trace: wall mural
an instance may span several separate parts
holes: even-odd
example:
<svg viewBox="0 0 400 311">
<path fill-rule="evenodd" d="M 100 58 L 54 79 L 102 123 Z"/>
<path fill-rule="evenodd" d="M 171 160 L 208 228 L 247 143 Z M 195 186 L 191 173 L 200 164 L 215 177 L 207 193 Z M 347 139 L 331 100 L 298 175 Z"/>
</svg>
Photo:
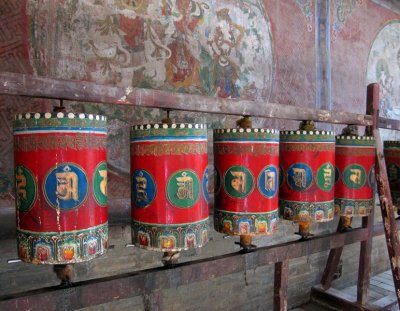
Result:
<svg viewBox="0 0 400 311">
<path fill-rule="evenodd" d="M 333 13 L 332 36 L 332 40 L 335 41 L 338 35 L 343 29 L 347 20 L 349 19 L 355 9 L 363 4 L 364 0 L 333 0 Z"/>
<path fill-rule="evenodd" d="M 313 16 L 314 6 L 314 1 L 312 0 L 296 0 L 296 3 L 298 7 L 299 7 L 306 20 L 307 30 L 307 31 L 311 32 L 313 30 L 314 20 Z"/>
<path fill-rule="evenodd" d="M 383 27 L 377 35 L 372 45 L 368 58 L 367 83 L 379 82 L 380 88 L 380 115 L 386 117 L 396 119 L 400 119 L 400 20 L 398 21 L 394 21 Z"/>
<path fill-rule="evenodd" d="M 149 0 L 130 1 L 126 0 L 92 0 L 56 2 L 49 0 L 28 1 L 31 34 L 30 41 L 31 48 L 30 57 L 32 66 L 38 75 L 69 79 L 91 81 L 102 84 L 150 88 L 228 98 L 240 98 L 268 101 L 271 93 L 274 69 L 270 23 L 261 0 L 206 0 L 165 0 L 161 1 Z M 109 197 L 129 197 L 129 125 L 161 121 L 160 110 L 110 105 L 90 105 L 75 103 L 71 108 L 77 112 L 98 113 L 108 115 L 108 162 L 110 186 Z M 225 117 L 215 116 L 206 119 L 197 114 L 185 113 L 184 122 L 212 122 L 215 126 L 224 127 Z"/>
<path fill-rule="evenodd" d="M 87 0 L 58 3 L 55 17 L 49 14 L 45 1 L 32 2 L 30 10 L 33 21 L 32 51 L 40 57 L 32 57 L 33 64 L 39 73 L 43 68 L 42 64 L 48 57 L 40 55 L 49 40 L 54 40 L 52 47 L 56 62 L 52 70 L 57 77 L 82 79 L 102 83 L 162 89 L 229 98 L 239 97 L 258 100 L 268 100 L 271 90 L 273 67 L 272 46 L 269 20 L 260 1 L 217 0 L 166 0 L 162 1 L 148 0 L 137 1 L 117 0 Z M 55 36 L 47 31 L 52 18 L 57 20 Z"/>
</svg>

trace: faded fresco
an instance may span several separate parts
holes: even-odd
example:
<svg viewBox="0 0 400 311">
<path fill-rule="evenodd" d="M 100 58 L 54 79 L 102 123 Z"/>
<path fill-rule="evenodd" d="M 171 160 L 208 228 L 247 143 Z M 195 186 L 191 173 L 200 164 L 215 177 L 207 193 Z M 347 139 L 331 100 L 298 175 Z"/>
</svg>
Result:
<svg viewBox="0 0 400 311">
<path fill-rule="evenodd" d="M 56 10 L 50 14 L 48 8 L 50 0 L 30 2 L 30 12 L 32 20 L 32 55 L 37 56 L 32 58 L 33 65 L 38 73 L 49 65 L 48 58 L 55 55 L 51 70 L 58 77 L 93 81 L 100 83 L 161 89 L 228 98 L 242 97 L 257 100 L 268 100 L 271 90 L 273 67 L 272 46 L 269 21 L 261 4 L 258 0 L 250 1 L 229 0 L 221 1 L 177 0 L 155 1 L 151 0 L 133 1 L 119 0 L 87 1 L 72 1 L 57 5 Z M 54 18 L 57 22 L 54 31 L 50 30 Z M 48 45 L 51 40 L 55 40 L 50 50 Z"/>
<path fill-rule="evenodd" d="M 332 10 L 333 17 L 332 30 L 331 28 L 332 36 L 332 40 L 335 41 L 337 37 L 341 32 L 345 26 L 347 21 L 358 7 L 362 6 L 365 0 L 334 0 Z"/>
<path fill-rule="evenodd" d="M 379 31 L 372 45 L 368 58 L 367 79 L 367 83 L 379 82 L 380 87 L 380 114 L 382 116 L 394 119 L 400 119 L 400 20 L 397 20 L 388 24 Z"/>
</svg>

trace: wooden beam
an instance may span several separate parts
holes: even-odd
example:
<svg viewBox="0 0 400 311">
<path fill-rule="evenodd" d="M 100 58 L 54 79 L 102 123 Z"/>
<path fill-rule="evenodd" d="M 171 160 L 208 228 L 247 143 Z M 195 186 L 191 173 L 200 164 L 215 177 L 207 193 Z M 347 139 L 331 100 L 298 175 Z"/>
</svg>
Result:
<svg viewBox="0 0 400 311">
<path fill-rule="evenodd" d="M 101 85 L 89 82 L 46 78 L 29 75 L 5 72 L 0 72 L 0 94 L 45 98 L 49 98 L 109 104 L 133 105 L 138 107 L 159 108 L 231 115 L 247 115 L 266 118 L 277 118 L 295 120 L 310 120 L 341 124 L 370 125 L 372 121 L 370 116 L 360 114 L 322 110 L 281 104 L 261 102 L 239 99 L 227 99 L 171 92 L 158 90 L 128 87 L 120 87 L 105 85 Z"/>
<path fill-rule="evenodd" d="M 287 311 L 287 291 L 289 268 L 289 260 L 283 260 L 285 261 L 275 263 L 274 286 L 274 306 L 273 311 Z"/>
</svg>

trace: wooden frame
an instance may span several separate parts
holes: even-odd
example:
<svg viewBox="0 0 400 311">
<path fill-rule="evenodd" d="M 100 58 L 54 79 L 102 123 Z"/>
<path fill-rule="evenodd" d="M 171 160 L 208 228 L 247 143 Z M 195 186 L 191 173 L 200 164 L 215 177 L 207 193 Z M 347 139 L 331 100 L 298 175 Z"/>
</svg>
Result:
<svg viewBox="0 0 400 311">
<path fill-rule="evenodd" d="M 314 288 L 312 294 L 313 298 L 337 300 L 331 292 L 326 291 L 330 284 L 344 245 L 361 242 L 361 250 L 358 289 L 358 301 L 354 303 L 341 299 L 341 303 L 350 308 L 357 306 L 363 308 L 366 300 L 369 280 L 372 243 L 372 237 L 385 232 L 387 240 L 393 242 L 387 244 L 392 261 L 399 259 L 397 229 L 386 178 L 381 145 L 378 144 L 378 181 L 383 209 L 383 221 L 389 221 L 390 227 L 388 231 L 385 226 L 373 225 L 371 216 L 364 220 L 362 227 L 347 233 L 335 233 L 314 237 L 307 241 L 296 241 L 268 247 L 259 248 L 253 252 L 244 254 L 238 253 L 180 264 L 170 268 L 144 270 L 136 273 L 77 283 L 74 287 L 74 298 L 71 303 L 81 307 L 113 301 L 116 296 L 120 298 L 132 297 L 143 292 L 150 292 L 160 287 L 170 287 L 208 279 L 227 274 L 262 265 L 275 263 L 275 270 L 274 310 L 287 310 L 287 302 L 288 260 L 309 254 L 331 249 L 331 253 L 328 260 L 329 266 L 323 275 L 322 288 Z M 0 76 L 0 95 L 11 95 L 102 103 L 130 105 L 141 107 L 158 108 L 233 115 L 247 115 L 266 118 L 277 118 L 295 120 L 311 120 L 330 123 L 372 126 L 375 137 L 379 136 L 379 127 L 400 130 L 400 121 L 391 119 L 379 118 L 377 85 L 369 87 L 367 99 L 373 115 L 369 115 L 330 111 L 262 102 L 255 105 L 253 101 L 215 98 L 156 90 L 107 86 L 86 82 L 44 78 L 21 74 L 2 72 Z M 65 289 L 47 288 L 17 295 L 0 297 L 0 309 L 15 310 L 21 307 L 39 305 L 41 310 L 53 310 L 55 305 L 43 301 L 55 301 L 64 294 Z M 400 290 L 400 270 L 396 267 L 392 267 L 399 282 L 395 281 L 396 291 Z M 96 293 L 103 288 L 107 288 L 110 294 L 94 297 L 91 293 Z M 171 269 L 175 270 L 173 279 Z"/>
</svg>

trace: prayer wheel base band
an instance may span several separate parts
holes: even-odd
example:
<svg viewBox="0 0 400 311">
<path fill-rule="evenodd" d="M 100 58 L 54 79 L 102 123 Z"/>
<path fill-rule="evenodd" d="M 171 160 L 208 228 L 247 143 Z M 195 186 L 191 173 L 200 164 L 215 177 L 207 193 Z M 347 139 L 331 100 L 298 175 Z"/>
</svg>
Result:
<svg viewBox="0 0 400 311">
<path fill-rule="evenodd" d="M 156 251 L 167 252 L 186 250 L 203 246 L 208 242 L 209 224 L 209 218 L 197 222 L 182 224 L 174 224 L 166 225 L 143 223 L 136 221 L 132 221 L 132 242 L 138 247 Z"/>
<path fill-rule="evenodd" d="M 90 228 L 85 230 L 81 230 L 64 232 L 34 232 L 25 230 L 17 229 L 17 241 L 19 257 L 22 261 L 37 264 L 65 264 L 82 262 L 90 260 L 104 254 L 108 247 L 108 222 L 99 226 Z"/>
<path fill-rule="evenodd" d="M 293 221 L 310 222 L 324 222 L 331 221 L 334 216 L 334 201 L 320 202 L 302 202 L 283 200 L 279 200 L 280 211 L 281 215 L 284 215 L 284 219 Z"/>
<path fill-rule="evenodd" d="M 224 233 L 231 235 L 268 235 L 274 233 L 277 229 L 278 214 L 278 210 L 270 212 L 264 213 L 247 213 L 231 212 L 220 210 L 215 210 L 214 215 L 214 225 L 215 229 L 219 232 Z"/>
<path fill-rule="evenodd" d="M 338 209 L 338 212 L 340 216 L 347 216 L 349 217 L 358 216 L 362 217 L 367 216 L 371 213 L 374 203 L 374 199 L 361 200 L 347 199 L 339 198 L 335 198 L 335 205 Z"/>
</svg>

